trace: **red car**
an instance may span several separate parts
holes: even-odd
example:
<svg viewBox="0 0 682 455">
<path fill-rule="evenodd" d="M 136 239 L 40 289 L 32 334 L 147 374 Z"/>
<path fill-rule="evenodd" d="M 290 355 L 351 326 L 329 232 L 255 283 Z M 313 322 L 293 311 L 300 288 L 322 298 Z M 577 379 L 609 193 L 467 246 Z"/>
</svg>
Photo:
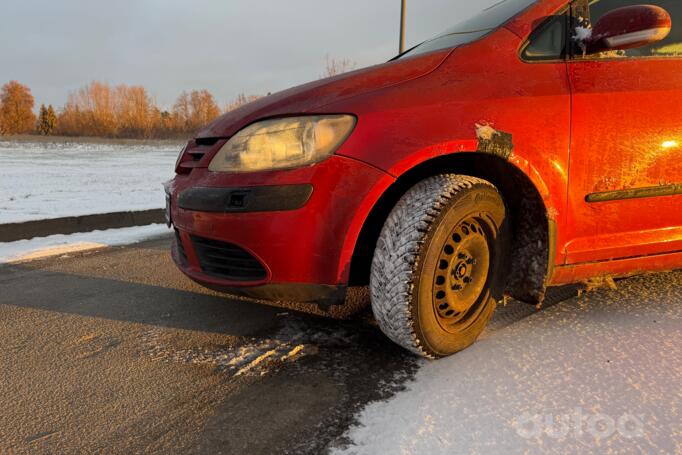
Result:
<svg viewBox="0 0 682 455">
<path fill-rule="evenodd" d="M 266 97 L 220 117 L 188 143 L 178 159 L 175 178 L 167 185 L 169 222 L 175 226 L 174 260 L 187 276 L 207 287 L 261 299 L 315 302 L 322 306 L 343 305 L 349 288 L 369 286 L 373 311 L 381 329 L 394 341 L 417 354 L 433 358 L 452 354 L 474 343 L 504 295 L 535 304 L 542 303 L 547 287 L 603 277 L 676 269 L 682 266 L 682 3 L 678 0 L 649 0 L 650 6 L 627 0 L 505 0 L 382 65 L 311 83 Z"/>
</svg>

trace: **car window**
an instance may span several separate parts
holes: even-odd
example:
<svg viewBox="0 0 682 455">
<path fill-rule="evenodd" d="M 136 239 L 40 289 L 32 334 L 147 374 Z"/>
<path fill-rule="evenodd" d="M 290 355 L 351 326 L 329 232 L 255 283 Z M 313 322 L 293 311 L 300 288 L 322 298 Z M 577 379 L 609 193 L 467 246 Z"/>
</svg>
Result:
<svg viewBox="0 0 682 455">
<path fill-rule="evenodd" d="M 546 21 L 536 30 L 532 34 L 522 54 L 524 60 L 550 60 L 563 59 L 565 56 L 568 18 L 568 14 L 562 14 L 554 17 Z"/>
<path fill-rule="evenodd" d="M 595 25 L 602 16 L 610 11 L 620 7 L 640 5 L 644 3 L 658 6 L 664 8 L 671 16 L 673 26 L 671 32 L 666 39 L 643 47 L 620 51 L 616 51 L 618 56 L 631 57 L 682 57 L 682 0 L 597 0 L 590 3 L 590 22 Z"/>
<path fill-rule="evenodd" d="M 402 54 L 396 58 L 410 57 L 432 51 L 451 48 L 476 41 L 505 23 L 518 14 L 537 2 L 537 0 L 501 0 L 471 18 L 461 22 L 433 38 L 418 45 Z"/>
</svg>

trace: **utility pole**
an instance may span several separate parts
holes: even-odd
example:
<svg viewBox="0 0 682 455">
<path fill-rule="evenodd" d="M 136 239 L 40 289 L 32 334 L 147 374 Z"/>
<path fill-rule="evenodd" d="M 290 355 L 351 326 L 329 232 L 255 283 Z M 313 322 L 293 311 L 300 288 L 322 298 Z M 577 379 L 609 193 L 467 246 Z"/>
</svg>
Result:
<svg viewBox="0 0 682 455">
<path fill-rule="evenodd" d="M 399 53 L 402 54 L 405 50 L 405 45 L 406 23 L 406 0 L 401 0 L 401 17 L 400 32 L 399 49 Z"/>
</svg>

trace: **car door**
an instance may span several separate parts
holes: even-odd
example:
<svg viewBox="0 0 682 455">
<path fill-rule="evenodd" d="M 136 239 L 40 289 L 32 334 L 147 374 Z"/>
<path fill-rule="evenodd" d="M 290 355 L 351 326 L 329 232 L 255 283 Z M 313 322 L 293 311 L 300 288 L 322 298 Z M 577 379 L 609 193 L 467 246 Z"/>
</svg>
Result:
<svg viewBox="0 0 682 455">
<path fill-rule="evenodd" d="M 682 251 L 682 0 L 598 0 L 589 3 L 574 3 L 574 15 L 588 15 L 593 25 L 604 14 L 616 8 L 644 3 L 657 5 L 667 10 L 673 19 L 673 30 L 664 41 L 636 49 L 589 56 L 573 55 L 568 65 L 572 96 L 572 120 L 570 148 L 568 238 L 572 240 L 566 245 L 566 264 L 573 264 L 620 259 Z"/>
</svg>

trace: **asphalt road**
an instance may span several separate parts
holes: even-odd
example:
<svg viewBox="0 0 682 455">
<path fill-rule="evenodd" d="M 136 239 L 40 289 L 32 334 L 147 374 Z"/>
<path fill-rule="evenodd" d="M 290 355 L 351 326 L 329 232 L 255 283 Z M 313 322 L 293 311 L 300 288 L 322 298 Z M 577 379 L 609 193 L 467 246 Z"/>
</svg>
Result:
<svg viewBox="0 0 682 455">
<path fill-rule="evenodd" d="M 0 418 L 0 453 L 148 452 L 157 453 L 317 453 L 341 435 L 362 404 L 389 395 L 395 384 L 402 384 L 415 370 L 416 360 L 387 341 L 363 316 L 350 321 L 337 321 L 295 311 L 226 298 L 197 286 L 180 274 L 169 258 L 170 239 L 166 238 L 138 245 L 0 267 Z"/>
<path fill-rule="evenodd" d="M 190 282 L 176 270 L 168 255 L 170 239 L 163 238 L 136 245 L 0 267 L 0 453 L 66 453 L 104 451 L 110 453 L 317 453 L 348 442 L 343 434 L 355 421 L 354 415 L 368 403 L 388 398 L 405 386 L 425 364 L 385 340 L 366 312 L 342 321 L 305 313 L 318 311 L 313 307 L 274 307 L 220 296 Z M 533 307 L 514 302 L 499 310 L 484 337 L 494 338 L 534 313 Z M 554 300 L 572 297 L 574 289 L 563 289 Z M 674 288 L 682 281 L 679 273 L 671 275 Z"/>
</svg>

